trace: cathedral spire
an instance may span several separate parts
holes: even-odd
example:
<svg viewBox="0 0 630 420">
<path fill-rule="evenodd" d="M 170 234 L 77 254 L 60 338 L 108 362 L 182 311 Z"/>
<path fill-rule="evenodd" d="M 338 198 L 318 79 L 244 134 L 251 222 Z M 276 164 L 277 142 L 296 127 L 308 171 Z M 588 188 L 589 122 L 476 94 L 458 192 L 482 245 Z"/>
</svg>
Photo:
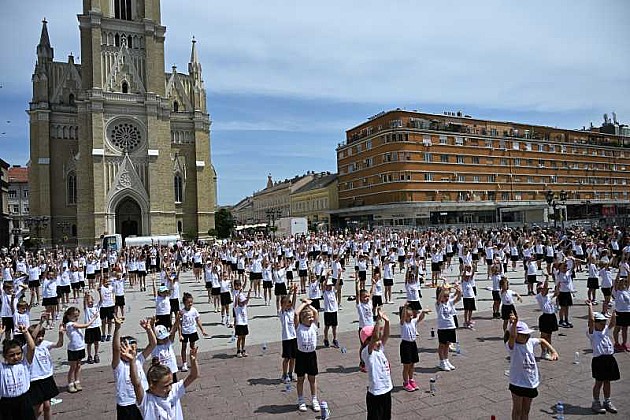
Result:
<svg viewBox="0 0 630 420">
<path fill-rule="evenodd" d="M 47 20 L 44 18 L 42 21 L 42 29 L 40 37 L 40 41 L 37 47 L 38 62 L 42 63 L 46 61 L 52 61 L 54 57 L 53 48 L 51 47 L 47 27 Z"/>
<path fill-rule="evenodd" d="M 193 35 L 192 42 L 192 47 L 191 52 L 190 61 L 188 65 L 189 74 L 192 76 L 195 81 L 201 81 L 201 76 L 202 68 L 200 64 L 196 47 L 196 40 Z"/>
</svg>

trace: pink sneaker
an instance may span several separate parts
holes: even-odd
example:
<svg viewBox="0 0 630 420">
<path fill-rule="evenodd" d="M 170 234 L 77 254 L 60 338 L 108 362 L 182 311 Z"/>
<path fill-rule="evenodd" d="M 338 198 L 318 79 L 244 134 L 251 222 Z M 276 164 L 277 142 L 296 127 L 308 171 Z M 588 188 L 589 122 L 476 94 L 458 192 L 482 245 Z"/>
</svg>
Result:
<svg viewBox="0 0 630 420">
<path fill-rule="evenodd" d="M 409 383 L 410 387 L 411 385 L 415 391 L 420 390 L 420 388 L 416 383 L 414 379 L 410 379 Z"/>
<path fill-rule="evenodd" d="M 403 386 L 404 389 L 409 392 L 414 392 L 415 390 L 415 389 L 411 384 L 410 382 L 406 382 L 408 383 L 404 383 Z"/>
</svg>

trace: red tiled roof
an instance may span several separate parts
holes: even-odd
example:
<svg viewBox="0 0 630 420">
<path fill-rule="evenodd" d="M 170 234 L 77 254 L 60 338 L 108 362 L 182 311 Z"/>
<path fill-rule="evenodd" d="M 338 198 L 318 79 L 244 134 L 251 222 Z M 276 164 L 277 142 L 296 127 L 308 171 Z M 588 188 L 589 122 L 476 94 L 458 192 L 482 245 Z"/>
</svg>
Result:
<svg viewBox="0 0 630 420">
<path fill-rule="evenodd" d="M 10 167 L 8 171 L 8 182 L 27 183 L 28 181 L 28 167 Z"/>
</svg>

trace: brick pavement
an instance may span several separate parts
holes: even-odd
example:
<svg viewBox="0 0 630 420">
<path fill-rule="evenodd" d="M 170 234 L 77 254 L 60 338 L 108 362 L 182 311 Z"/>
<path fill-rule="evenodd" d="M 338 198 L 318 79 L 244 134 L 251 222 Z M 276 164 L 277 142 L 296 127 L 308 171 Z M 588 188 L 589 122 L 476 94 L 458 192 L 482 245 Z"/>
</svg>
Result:
<svg viewBox="0 0 630 420">
<path fill-rule="evenodd" d="M 476 331 L 457 330 L 463 354 L 451 356 L 451 361 L 458 369 L 452 372 L 439 372 L 437 368 L 436 339 L 430 339 L 429 331 L 436 321 L 430 320 L 420 326 L 420 361 L 416 366 L 416 379 L 422 390 L 412 393 L 405 392 L 400 384 L 402 367 L 398 354 L 399 343 L 397 317 L 393 316 L 392 337 L 387 347 L 395 387 L 393 393 L 393 418 L 489 419 L 492 414 L 499 419 L 509 419 L 511 403 L 505 373 L 508 363 L 501 338 L 501 321 L 492 320 L 489 312 L 475 313 Z M 319 417 L 315 412 L 297 412 L 295 384 L 288 393 L 280 382 L 280 343 L 270 343 L 265 353 L 259 346 L 249 348 L 250 358 L 236 359 L 231 348 L 200 354 L 201 378 L 193 385 L 183 400 L 184 417 L 191 419 L 212 418 L 243 418 L 310 419 Z M 540 396 L 533 401 L 531 419 L 553 419 L 555 402 L 564 400 L 567 420 L 592 417 L 590 409 L 592 381 L 590 374 L 590 347 L 584 333 L 586 326 L 586 306 L 577 304 L 572 311 L 575 329 L 561 329 L 552 342 L 562 357 L 558 362 L 539 361 L 541 377 Z M 347 347 L 347 354 L 332 348 L 318 350 L 320 399 L 328 402 L 334 418 L 355 419 L 365 418 L 365 389 L 367 378 L 357 367 L 358 340 L 355 332 L 344 332 L 339 335 L 341 344 Z M 113 378 L 109 366 L 103 365 L 85 371 L 83 376 L 84 392 L 76 394 L 61 393 L 62 403 L 52 408 L 56 418 L 80 418 L 105 419 L 115 417 L 115 402 Z M 630 411 L 629 391 L 630 353 L 616 354 L 623 379 L 612 384 L 613 401 L 621 412 L 615 418 L 628 418 Z M 533 305 L 517 307 L 523 320 L 534 326 L 539 313 Z M 429 377 L 437 377 L 437 393 L 433 396 L 427 392 Z M 581 364 L 573 363 L 576 350 L 581 354 Z M 57 384 L 65 384 L 65 379 L 61 373 L 57 378 Z M 305 383 L 305 396 L 310 394 Z M 394 304 L 386 308 L 394 311 Z"/>
</svg>

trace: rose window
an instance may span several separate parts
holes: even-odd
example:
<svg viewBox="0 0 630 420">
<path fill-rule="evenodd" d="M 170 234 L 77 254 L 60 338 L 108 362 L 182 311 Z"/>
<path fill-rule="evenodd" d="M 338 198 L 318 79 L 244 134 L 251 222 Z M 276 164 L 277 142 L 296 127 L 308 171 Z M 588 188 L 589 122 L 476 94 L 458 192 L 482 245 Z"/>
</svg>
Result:
<svg viewBox="0 0 630 420">
<path fill-rule="evenodd" d="M 143 141 L 142 133 L 139 127 L 131 122 L 123 122 L 114 125 L 110 130 L 109 137 L 111 144 L 121 151 L 129 153 L 134 151 L 139 148 Z"/>
</svg>

